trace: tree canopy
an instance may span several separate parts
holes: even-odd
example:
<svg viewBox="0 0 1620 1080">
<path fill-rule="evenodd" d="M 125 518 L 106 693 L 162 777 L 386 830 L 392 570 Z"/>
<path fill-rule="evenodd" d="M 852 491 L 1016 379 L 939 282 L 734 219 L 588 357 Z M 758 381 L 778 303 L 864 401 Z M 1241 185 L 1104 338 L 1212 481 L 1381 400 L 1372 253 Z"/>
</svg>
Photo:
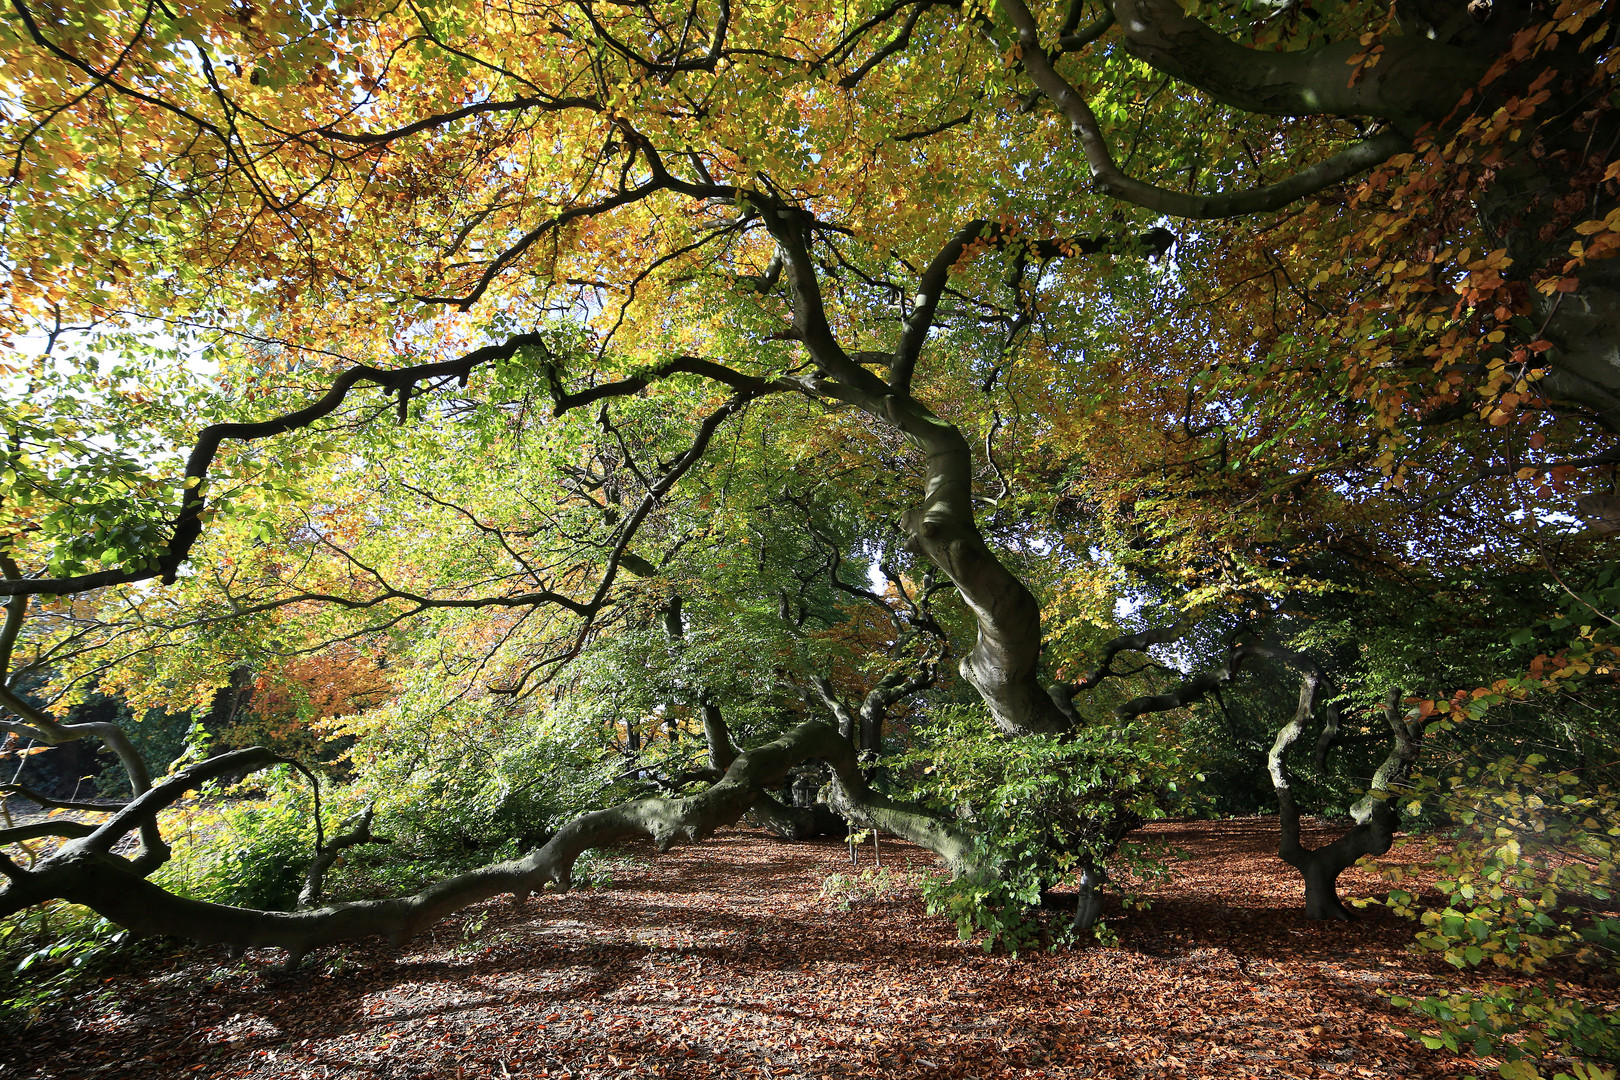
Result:
<svg viewBox="0 0 1620 1080">
<path fill-rule="evenodd" d="M 0 452 L 0 705 L 15 746 L 97 737 L 122 759 L 132 800 L 98 826 L 58 826 L 59 848 L 4 861 L 0 911 L 68 898 L 131 928 L 291 952 L 374 933 L 402 936 L 477 898 L 566 886 L 582 852 L 630 835 L 693 841 L 749 812 L 791 835 L 828 812 L 934 849 L 955 874 L 941 906 L 1015 944 L 1026 905 L 1078 874 L 1080 928 L 1132 827 L 1198 799 L 1281 807 L 1283 856 L 1306 877 L 1312 914 L 1339 918 L 1338 872 L 1389 847 L 1405 805 L 1448 779 L 1419 765 L 1425 739 L 1467 748 L 1452 803 L 1476 799 L 1485 764 L 1537 748 L 1579 805 L 1609 780 L 1620 520 L 1620 174 L 1614 13 L 1597 0 L 1396 3 L 903 0 L 835 5 L 710 2 L 13 3 L 0 26 L 5 446 Z M 329 842 L 316 804 L 313 866 L 291 911 L 186 896 L 163 884 L 162 814 L 198 786 L 291 759 L 325 773 L 349 830 Z M 338 846 L 369 842 L 373 818 L 507 857 L 400 898 L 319 904 Z M 232 712 L 222 752 L 147 763 L 137 723 L 85 718 L 97 694 L 150 716 Z M 1356 827 L 1330 849 L 1299 847 L 1299 791 L 1352 814 Z"/>
</svg>

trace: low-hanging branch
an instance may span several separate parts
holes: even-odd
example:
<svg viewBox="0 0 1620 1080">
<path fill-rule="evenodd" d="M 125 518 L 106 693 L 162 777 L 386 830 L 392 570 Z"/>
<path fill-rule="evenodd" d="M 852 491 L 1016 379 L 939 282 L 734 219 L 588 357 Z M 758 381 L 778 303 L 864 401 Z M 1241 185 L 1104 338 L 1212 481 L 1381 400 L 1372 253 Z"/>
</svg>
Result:
<svg viewBox="0 0 1620 1080">
<path fill-rule="evenodd" d="M 54 799 L 26 786 L 18 784 L 0 785 L 0 795 L 18 795 L 44 808 L 97 813 L 113 813 L 121 809 L 124 804 L 115 804 L 84 802 Z"/>
<path fill-rule="evenodd" d="M 83 838 L 95 831 L 95 825 L 68 820 L 46 820 L 0 829 L 0 846 L 36 839 L 52 837 L 71 838 Z"/>
<path fill-rule="evenodd" d="M 33 739 L 49 747 L 89 737 L 100 739 L 119 761 L 128 779 L 132 794 L 138 798 L 151 788 L 150 775 L 144 760 L 123 728 L 114 722 L 98 721 L 63 724 L 27 702 L 7 685 L 4 672 L 0 670 L 0 708 L 17 716 L 18 721 L 0 717 L 0 731 Z M 141 824 L 141 841 L 136 863 L 149 872 L 167 859 L 169 853 L 153 821 Z M 8 607 L 15 612 L 29 600 L 26 596 L 16 596 Z"/>
<path fill-rule="evenodd" d="M 942 818 L 872 793 L 861 776 L 854 747 L 827 723 L 808 719 L 773 741 L 737 756 L 718 783 L 698 795 L 681 798 L 643 798 L 580 816 L 562 827 L 545 845 L 523 857 L 451 877 L 406 897 L 335 904 L 292 912 L 244 908 L 181 897 L 147 880 L 132 864 L 108 851 L 115 838 L 208 778 L 283 760 L 265 748 L 252 748 L 205 761 L 161 782 L 148 798 L 135 800 L 88 837 L 71 840 L 27 871 L 7 859 L 2 867 L 7 880 L 0 892 L 0 917 L 53 898 L 77 903 L 138 934 L 172 934 L 203 943 L 224 944 L 235 952 L 259 946 L 286 949 L 290 968 L 313 948 L 379 935 L 400 943 L 449 913 L 504 892 L 521 900 L 549 885 L 567 891 L 574 863 L 585 850 L 636 837 L 648 837 L 661 852 L 678 843 L 695 843 L 743 816 L 763 788 L 778 785 L 791 767 L 809 759 L 827 760 L 836 778 L 834 799 L 864 824 L 885 829 L 934 850 L 955 870 L 967 866 L 972 850 L 969 838 Z"/>
</svg>

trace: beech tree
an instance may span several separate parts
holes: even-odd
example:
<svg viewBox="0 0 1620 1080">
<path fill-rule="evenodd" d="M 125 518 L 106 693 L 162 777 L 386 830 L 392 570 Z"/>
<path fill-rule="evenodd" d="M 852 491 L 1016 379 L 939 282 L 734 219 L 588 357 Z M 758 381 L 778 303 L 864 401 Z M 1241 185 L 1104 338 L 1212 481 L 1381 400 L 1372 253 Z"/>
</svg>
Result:
<svg viewBox="0 0 1620 1080">
<path fill-rule="evenodd" d="M 6 858 L 0 911 L 66 898 L 133 929 L 290 953 L 368 935 L 402 936 L 484 897 L 567 887 L 581 851 L 637 835 L 666 848 L 739 820 L 806 761 L 827 763 L 831 805 L 849 821 L 916 841 L 966 877 L 1006 865 L 973 826 L 870 777 L 888 715 L 955 670 L 1002 736 L 1063 746 L 1113 730 L 1121 741 L 1238 680 L 1249 657 L 1282 657 L 1290 603 L 1346 586 L 1342 560 L 1392 580 L 1470 559 L 1583 575 L 1612 551 L 1620 406 L 1613 261 L 1620 239 L 1612 16 L 1597 2 L 1278 5 L 872 3 L 842 10 L 722 3 L 32 5 L 15 0 L 0 35 L 5 71 L 8 438 L 0 515 L 4 729 L 40 744 L 99 738 L 122 760 L 132 796 L 101 825 L 52 824 L 63 843 L 28 867 Z M 643 797 L 574 818 L 533 851 L 398 898 L 264 912 L 180 897 L 150 880 L 167 855 L 159 815 L 200 783 L 278 762 L 270 748 L 235 749 L 155 779 L 118 726 L 62 718 L 83 686 L 201 701 L 246 651 L 286 655 L 335 639 L 377 648 L 412 633 L 440 648 L 403 677 L 540 708 L 612 637 L 651 629 L 700 587 L 714 620 L 745 606 L 762 669 L 752 687 L 723 690 L 716 668 L 686 669 L 651 715 L 702 713 L 710 774 L 698 793 Z M 1119 797 L 1065 835 L 1088 923 L 1105 859 L 1148 796 L 1116 775 L 1082 783 Z M 1283 854 L 1306 874 L 1312 915 L 1342 916 L 1332 883 L 1349 858 L 1388 849 L 1391 809 L 1375 799 L 1346 851 L 1311 857 L 1285 825 Z M 856 633 L 855 609 L 878 621 L 883 664 L 838 676 L 804 631 Z M 1355 705 L 1380 723 L 1387 694 L 1394 753 L 1378 784 L 1400 786 L 1416 756 L 1402 700 L 1437 689 L 1383 685 Z M 1601 611 L 1546 654 L 1603 676 L 1616 648 Z M 1288 798 L 1287 749 L 1308 724 L 1320 676 L 1308 673 L 1298 715 L 1281 718 L 1269 775 Z M 1115 604 L 1129 582 L 1151 581 L 1158 627 L 1119 627 Z M 1202 673 L 1119 666 L 1180 641 Z M 775 713 L 752 744 L 733 745 L 725 705 Z M 43 705 L 24 697 L 17 677 L 50 676 Z"/>
</svg>

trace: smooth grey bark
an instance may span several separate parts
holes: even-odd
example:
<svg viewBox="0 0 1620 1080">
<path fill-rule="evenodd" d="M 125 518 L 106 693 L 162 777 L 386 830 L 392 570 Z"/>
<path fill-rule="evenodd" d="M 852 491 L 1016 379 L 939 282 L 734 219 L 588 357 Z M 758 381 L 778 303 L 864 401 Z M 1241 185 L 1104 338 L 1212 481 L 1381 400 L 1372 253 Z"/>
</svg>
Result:
<svg viewBox="0 0 1620 1080">
<path fill-rule="evenodd" d="M 723 774 L 736 759 L 738 752 L 732 740 L 728 725 L 721 710 L 709 692 L 705 690 L 700 694 L 699 705 L 702 716 L 709 763 L 712 768 Z"/>
<path fill-rule="evenodd" d="M 997 725 L 1011 734 L 1063 731 L 1070 723 L 1040 683 L 1038 675 L 1042 637 L 1040 607 L 1028 588 L 991 553 L 977 526 L 972 503 L 973 464 L 970 446 L 958 428 L 939 417 L 909 394 L 910 370 L 895 371 L 892 386 L 855 362 L 839 344 L 827 320 L 817 271 L 809 252 L 808 223 L 801 210 L 773 204 L 763 211 L 766 223 L 779 245 L 792 295 L 795 330 L 823 374 L 806 382 L 806 392 L 851 403 L 905 435 L 923 453 L 925 474 L 921 502 L 903 514 L 900 523 L 911 551 L 931 561 L 957 588 L 960 597 L 976 618 L 975 646 L 962 658 L 958 669 L 986 703 Z M 914 321 L 902 327 L 902 337 L 908 340 L 919 332 Z M 928 308 L 933 297 L 919 293 L 918 308 Z"/>
<path fill-rule="evenodd" d="M 1020 60 L 1041 93 L 1063 114 L 1088 163 L 1093 187 L 1108 195 L 1171 216 L 1197 220 L 1211 220 L 1276 210 L 1376 165 L 1409 146 L 1411 137 L 1398 131 L 1378 132 L 1280 181 L 1244 190 L 1197 195 L 1162 188 L 1126 174 L 1115 160 L 1104 131 L 1084 94 L 1058 71 L 1041 39 L 1039 23 L 1022 0 L 1004 0 L 1002 7 L 1017 43 Z"/>
<path fill-rule="evenodd" d="M 1284 116 L 1329 115 L 1383 119 L 1411 132 L 1422 122 L 1444 119 L 1463 90 L 1477 84 L 1506 40 L 1502 34 L 1469 21 L 1461 3 L 1452 7 L 1453 18 L 1445 28 L 1412 26 L 1411 33 L 1383 35 L 1381 56 L 1352 83 L 1350 58 L 1367 50 L 1355 39 L 1298 50 L 1254 49 L 1239 45 L 1187 14 L 1176 0 L 1112 0 L 1110 5 L 1128 53 L 1177 80 L 1245 112 Z M 1499 25 L 1512 17 L 1499 10 L 1493 21 Z"/>
</svg>

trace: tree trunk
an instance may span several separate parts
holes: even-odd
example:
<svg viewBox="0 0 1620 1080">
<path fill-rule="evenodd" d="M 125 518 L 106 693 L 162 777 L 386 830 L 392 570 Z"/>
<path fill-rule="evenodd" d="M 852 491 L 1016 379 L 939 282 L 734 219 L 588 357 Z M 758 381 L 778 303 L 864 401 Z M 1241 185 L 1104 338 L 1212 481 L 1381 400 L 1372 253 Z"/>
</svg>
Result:
<svg viewBox="0 0 1620 1080">
<path fill-rule="evenodd" d="M 1306 888 L 1306 915 L 1308 919 L 1332 921 L 1350 921 L 1353 916 L 1337 896 L 1337 879 L 1345 867 L 1322 857 L 1323 851 L 1314 851 L 1309 853 L 1303 865 L 1295 864 L 1301 872 Z"/>
<path fill-rule="evenodd" d="M 763 219 L 779 246 L 792 293 L 795 328 L 819 368 L 834 381 L 811 379 L 808 386 L 816 393 L 849 402 L 901 432 L 921 450 L 926 460 L 923 499 L 900 519 L 912 551 L 928 559 L 953 582 L 977 621 L 977 641 L 960 663 L 960 671 L 986 703 L 997 726 L 1010 734 L 1055 733 L 1069 729 L 1069 721 L 1037 678 L 1042 643 L 1040 606 L 1028 588 L 992 555 L 976 525 L 972 503 L 972 457 L 968 442 L 954 425 L 940 418 L 911 395 L 909 371 L 924 341 L 949 271 L 972 237 L 960 233 L 933 261 L 924 276 L 915 313 L 903 326 L 891 381 L 885 382 L 855 362 L 841 347 L 828 321 L 803 216 L 795 207 L 768 207 Z M 981 222 L 969 229 L 977 237 Z"/>
<path fill-rule="evenodd" d="M 975 616 L 978 631 L 973 649 L 960 661 L 959 672 L 982 697 L 998 727 L 1011 734 L 1058 733 L 1071 726 L 1037 676 L 1042 642 L 1041 611 L 1034 595 L 990 551 L 976 525 L 971 504 L 972 463 L 969 445 L 958 430 L 915 402 L 890 399 L 892 422 L 923 446 L 927 462 L 924 500 L 901 517 L 913 551 L 926 557 L 955 584 L 962 599 Z"/>
<path fill-rule="evenodd" d="M 1074 931 L 1088 931 L 1095 927 L 1102 915 L 1102 903 L 1099 891 L 1106 877 L 1100 868 L 1085 867 L 1081 872 L 1079 877 L 1076 909 L 1072 925 Z"/>
<path fill-rule="evenodd" d="M 1357 825 L 1329 845 L 1311 850 L 1301 843 L 1301 815 L 1293 794 L 1286 756 L 1302 734 L 1310 716 L 1321 674 L 1310 670 L 1302 683 L 1299 704 L 1294 717 L 1279 733 L 1267 761 L 1279 802 L 1280 833 L 1279 856 L 1301 873 L 1306 889 L 1306 916 L 1313 919 L 1346 921 L 1354 917 L 1337 896 L 1338 876 L 1365 856 L 1384 854 L 1391 848 L 1400 820 L 1390 793 L 1406 782 L 1417 759 L 1423 724 L 1417 720 L 1400 715 L 1401 690 L 1393 689 L 1386 700 L 1385 714 L 1394 734 L 1394 746 L 1373 777 L 1367 793 L 1350 812 Z M 1329 721 L 1329 729 L 1337 729 L 1337 722 Z"/>
<path fill-rule="evenodd" d="M 1504 248 L 1512 261 L 1504 276 L 1525 281 L 1539 335 L 1554 346 L 1537 361 L 1548 370 L 1537 386 L 1550 396 L 1582 405 L 1608 430 L 1620 433 L 1620 259 L 1598 259 L 1578 268 L 1579 287 L 1574 291 L 1548 294 L 1527 286 L 1530 276 L 1550 266 L 1560 267 L 1570 258 L 1570 243 L 1581 239 L 1572 232 L 1568 200 L 1570 173 L 1586 170 L 1597 172 L 1606 162 L 1601 148 L 1614 146 L 1620 135 L 1620 118 L 1599 109 L 1591 127 L 1546 125 L 1537 130 L 1543 157 L 1524 156 L 1500 169 L 1476 201 L 1481 221 L 1494 243 Z M 1573 219 L 1602 218 L 1615 205 L 1598 187 Z"/>
</svg>

